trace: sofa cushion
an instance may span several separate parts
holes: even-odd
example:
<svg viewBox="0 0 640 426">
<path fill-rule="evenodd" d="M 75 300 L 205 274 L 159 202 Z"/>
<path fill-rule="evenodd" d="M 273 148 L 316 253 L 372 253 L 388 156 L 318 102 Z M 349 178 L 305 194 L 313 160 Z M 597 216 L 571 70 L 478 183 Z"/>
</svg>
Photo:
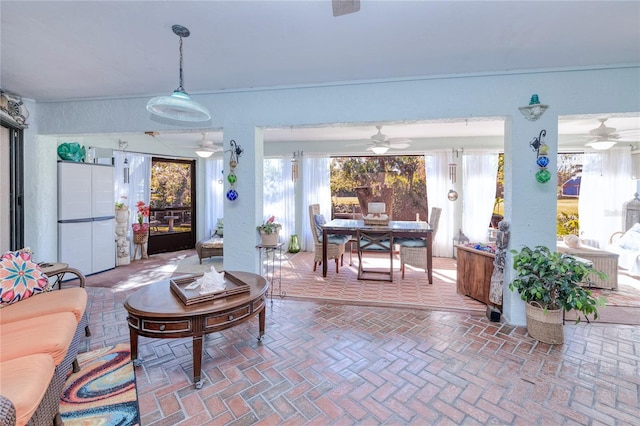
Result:
<svg viewBox="0 0 640 426">
<path fill-rule="evenodd" d="M 212 237 L 212 238 L 203 242 L 202 243 L 202 247 L 208 249 L 223 248 L 223 238 L 218 237 L 216 236 L 217 237 Z"/>
<path fill-rule="evenodd" d="M 74 314 L 78 323 L 84 314 L 87 303 L 87 293 L 84 288 L 74 287 L 39 294 L 0 310 L 0 324 L 4 324 L 61 312 L 70 312 Z"/>
<path fill-rule="evenodd" d="M 31 260 L 31 253 L 24 251 L 4 253 L 0 258 L 0 308 L 25 299 L 35 294 L 50 290 L 50 284 L 47 276 L 41 271 L 39 266 Z"/>
<path fill-rule="evenodd" d="M 10 323 L 2 324 L 0 344 L 0 362 L 18 358 L 25 355 L 40 353 L 50 354 L 56 366 L 62 362 L 72 341 L 78 325 L 75 315 L 69 312 L 57 313 Z"/>
<path fill-rule="evenodd" d="M 636 251 L 640 251 L 640 224 L 636 222 L 630 229 L 625 232 L 621 238 L 617 241 L 617 245 L 624 249 L 629 250 Z"/>
<path fill-rule="evenodd" d="M 29 421 L 41 402 L 53 377 L 55 366 L 52 357 L 47 354 L 33 354 L 6 361 L 0 363 L 0 387 L 3 395 L 11 401 L 16 410 L 16 425 L 24 425 Z"/>
</svg>

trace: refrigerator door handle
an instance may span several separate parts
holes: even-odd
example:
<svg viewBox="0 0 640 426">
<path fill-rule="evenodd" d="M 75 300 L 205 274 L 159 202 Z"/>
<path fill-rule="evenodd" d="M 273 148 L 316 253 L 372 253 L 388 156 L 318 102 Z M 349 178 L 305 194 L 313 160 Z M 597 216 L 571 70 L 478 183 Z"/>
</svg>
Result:
<svg viewBox="0 0 640 426">
<path fill-rule="evenodd" d="M 91 222 L 95 219 L 93 218 L 84 218 L 80 219 L 74 219 L 58 220 L 58 223 L 62 224 L 67 223 L 74 223 Z"/>
</svg>

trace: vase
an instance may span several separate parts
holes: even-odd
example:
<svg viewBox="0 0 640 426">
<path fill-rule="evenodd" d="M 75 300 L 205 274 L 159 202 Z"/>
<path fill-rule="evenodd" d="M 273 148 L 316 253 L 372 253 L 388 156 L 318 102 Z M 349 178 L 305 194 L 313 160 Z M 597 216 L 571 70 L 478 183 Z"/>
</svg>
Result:
<svg viewBox="0 0 640 426">
<path fill-rule="evenodd" d="M 300 250 L 298 235 L 294 234 L 292 236 L 291 234 L 288 250 L 291 253 L 298 253 Z"/>
<path fill-rule="evenodd" d="M 269 233 L 265 233 L 262 231 L 260 231 L 260 234 L 262 241 L 261 245 L 266 246 L 276 246 L 278 243 L 279 233 L 277 232 Z"/>
<path fill-rule="evenodd" d="M 528 334 L 535 339 L 541 342 L 551 344 L 562 344 L 564 340 L 563 327 L 563 309 L 551 310 L 542 308 L 539 303 L 533 301 L 526 303 L 526 321 Z"/>
</svg>

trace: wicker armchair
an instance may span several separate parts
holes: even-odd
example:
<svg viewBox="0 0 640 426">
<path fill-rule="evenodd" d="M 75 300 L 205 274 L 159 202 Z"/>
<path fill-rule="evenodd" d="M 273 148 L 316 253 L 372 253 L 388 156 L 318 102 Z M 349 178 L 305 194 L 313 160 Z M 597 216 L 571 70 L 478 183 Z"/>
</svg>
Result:
<svg viewBox="0 0 640 426">
<path fill-rule="evenodd" d="M 400 258 L 402 278 L 405 276 L 405 264 L 425 269 L 425 274 L 427 271 L 427 267 L 426 242 L 422 239 L 407 239 L 400 242 Z M 437 231 L 442 208 L 433 207 L 429 219 L 429 223 L 432 228 L 432 240 L 435 236 Z"/>
<path fill-rule="evenodd" d="M 319 235 L 316 226 L 315 215 L 320 215 L 320 209 L 319 204 L 313 204 L 309 206 L 309 217 L 311 229 L 314 240 L 314 264 L 313 271 L 315 272 L 317 268 L 317 265 L 321 263 L 323 258 L 322 253 L 323 244 L 321 240 L 322 234 Z M 330 236 L 327 242 L 327 260 L 335 259 L 336 269 L 336 273 L 340 272 L 338 262 L 340 259 L 340 266 L 343 266 L 343 258 L 346 244 L 349 240 L 349 236 Z"/>
</svg>

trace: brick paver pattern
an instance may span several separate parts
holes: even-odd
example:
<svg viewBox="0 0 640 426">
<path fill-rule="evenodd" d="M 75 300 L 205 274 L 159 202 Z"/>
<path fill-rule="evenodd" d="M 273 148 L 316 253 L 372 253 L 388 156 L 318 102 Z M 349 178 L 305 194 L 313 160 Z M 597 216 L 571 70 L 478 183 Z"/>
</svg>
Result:
<svg viewBox="0 0 640 426">
<path fill-rule="evenodd" d="M 307 424 L 366 425 L 444 425 L 448 424 L 533 425 L 640 425 L 640 328 L 636 326 L 587 323 L 565 325 L 565 344 L 553 346 L 537 342 L 528 336 L 525 328 L 490 322 L 482 315 L 401 308 L 370 307 L 300 301 L 284 298 L 267 304 L 266 335 L 260 343 L 257 339 L 257 318 L 228 330 L 206 336 L 203 360 L 204 387 L 197 391 L 192 384 L 191 339 L 140 339 L 140 353 L 145 362 L 135 370 L 142 425 L 303 425 Z M 93 334 L 86 343 L 87 350 L 130 340 L 123 302 L 129 292 L 88 286 L 90 326 Z"/>
</svg>

